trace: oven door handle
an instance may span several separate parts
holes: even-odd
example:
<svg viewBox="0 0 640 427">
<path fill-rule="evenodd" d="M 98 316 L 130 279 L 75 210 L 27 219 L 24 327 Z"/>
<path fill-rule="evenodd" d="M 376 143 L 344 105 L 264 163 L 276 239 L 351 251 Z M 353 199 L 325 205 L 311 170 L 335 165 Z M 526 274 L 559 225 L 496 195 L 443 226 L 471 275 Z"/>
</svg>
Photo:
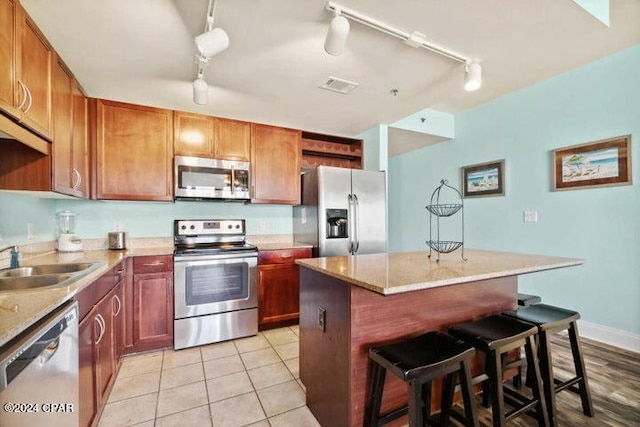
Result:
<svg viewBox="0 0 640 427">
<path fill-rule="evenodd" d="M 181 263 L 189 263 L 195 261 L 213 261 L 236 260 L 240 261 L 244 259 L 257 259 L 257 251 L 250 251 L 244 252 L 235 252 L 223 254 L 211 255 L 174 255 L 174 264 Z"/>
</svg>

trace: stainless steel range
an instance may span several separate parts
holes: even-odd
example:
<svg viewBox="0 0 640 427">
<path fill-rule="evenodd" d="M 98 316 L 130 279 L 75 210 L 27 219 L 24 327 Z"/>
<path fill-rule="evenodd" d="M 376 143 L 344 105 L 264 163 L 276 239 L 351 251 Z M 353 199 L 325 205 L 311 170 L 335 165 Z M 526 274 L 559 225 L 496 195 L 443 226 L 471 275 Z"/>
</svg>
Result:
<svg viewBox="0 0 640 427">
<path fill-rule="evenodd" d="M 174 220 L 174 241 L 175 245 L 174 258 L 174 348 L 179 349 L 258 334 L 257 255 L 257 247 L 246 243 L 245 220 Z"/>
</svg>

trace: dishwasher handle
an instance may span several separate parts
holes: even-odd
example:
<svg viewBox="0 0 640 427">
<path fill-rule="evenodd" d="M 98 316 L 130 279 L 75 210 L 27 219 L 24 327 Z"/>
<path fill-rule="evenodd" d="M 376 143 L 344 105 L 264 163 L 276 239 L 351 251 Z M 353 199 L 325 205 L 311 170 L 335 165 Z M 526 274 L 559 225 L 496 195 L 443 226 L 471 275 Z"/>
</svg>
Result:
<svg viewBox="0 0 640 427">
<path fill-rule="evenodd" d="M 77 328 L 78 304 L 76 301 L 43 320 L 43 325 L 38 325 L 36 329 L 19 339 L 5 351 L 0 354 L 0 393 L 13 381 L 15 377 L 33 362 L 39 358 L 43 364 L 48 362 L 57 349 L 57 344 L 62 333 L 70 327 Z"/>
</svg>

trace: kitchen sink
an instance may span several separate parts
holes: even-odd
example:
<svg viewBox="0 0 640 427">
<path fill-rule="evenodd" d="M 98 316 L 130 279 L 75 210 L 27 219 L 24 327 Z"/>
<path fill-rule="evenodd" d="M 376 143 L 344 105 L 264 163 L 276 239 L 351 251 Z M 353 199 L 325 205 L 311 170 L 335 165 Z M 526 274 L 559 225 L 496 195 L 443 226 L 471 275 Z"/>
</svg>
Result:
<svg viewBox="0 0 640 427">
<path fill-rule="evenodd" d="M 0 271 L 0 278 L 13 277 L 23 277 L 45 275 L 80 272 L 89 268 L 95 264 L 91 263 L 69 263 L 67 264 L 54 264 L 30 266 L 4 270 Z"/>
<path fill-rule="evenodd" d="M 30 276 L 6 277 L 0 278 L 0 291 L 11 291 L 30 290 L 39 288 L 54 287 L 65 285 L 73 275 L 68 274 L 46 274 L 48 275 Z"/>
<path fill-rule="evenodd" d="M 36 265 L 10 269 L 0 270 L 0 292 L 7 292 L 24 291 L 67 286 L 76 280 L 94 270 L 105 263 L 99 262 L 93 262 L 91 263 L 76 263 Z"/>
</svg>

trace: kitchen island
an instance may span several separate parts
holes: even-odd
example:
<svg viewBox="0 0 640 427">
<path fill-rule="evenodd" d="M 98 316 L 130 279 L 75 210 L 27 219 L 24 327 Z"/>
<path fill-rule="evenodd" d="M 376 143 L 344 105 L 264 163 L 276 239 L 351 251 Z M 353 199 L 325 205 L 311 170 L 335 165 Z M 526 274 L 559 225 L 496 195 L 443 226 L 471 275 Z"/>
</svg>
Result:
<svg viewBox="0 0 640 427">
<path fill-rule="evenodd" d="M 439 263 L 428 257 L 428 252 L 415 252 L 363 255 L 296 260 L 300 267 L 300 377 L 306 388 L 307 405 L 322 426 L 362 426 L 370 383 L 368 351 L 371 347 L 385 344 L 435 330 L 446 330 L 449 325 L 480 318 L 517 307 L 517 275 L 578 265 L 585 261 L 578 259 L 475 250 L 465 250 L 468 261 L 462 261 L 457 252 L 442 257 Z M 394 409 L 406 402 L 406 384 L 388 374 L 382 410 Z M 434 393 L 432 403 L 439 399 L 438 393 Z M 477 372 L 481 368 L 477 363 L 472 369 Z"/>
</svg>

